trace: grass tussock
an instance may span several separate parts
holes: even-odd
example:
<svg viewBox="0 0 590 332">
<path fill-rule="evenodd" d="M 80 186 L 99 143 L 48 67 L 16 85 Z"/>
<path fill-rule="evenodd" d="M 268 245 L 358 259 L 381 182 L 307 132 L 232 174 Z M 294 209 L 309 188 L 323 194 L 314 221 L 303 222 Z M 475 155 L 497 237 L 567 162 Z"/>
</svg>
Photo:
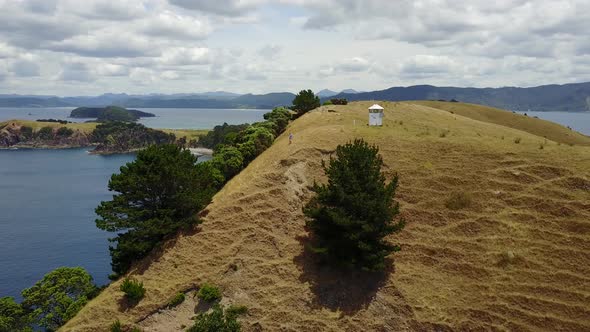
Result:
<svg viewBox="0 0 590 332">
<path fill-rule="evenodd" d="M 447 200 L 446 199 L 445 205 L 448 209 L 453 210 L 465 209 L 472 205 L 472 200 L 471 196 L 467 193 L 463 192 L 453 192 Z"/>
</svg>

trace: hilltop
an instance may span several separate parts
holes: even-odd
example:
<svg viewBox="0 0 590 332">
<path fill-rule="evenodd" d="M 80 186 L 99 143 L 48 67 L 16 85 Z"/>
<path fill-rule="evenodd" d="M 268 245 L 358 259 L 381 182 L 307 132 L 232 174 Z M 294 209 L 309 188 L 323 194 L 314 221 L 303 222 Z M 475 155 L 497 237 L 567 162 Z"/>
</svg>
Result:
<svg viewBox="0 0 590 332">
<path fill-rule="evenodd" d="M 175 309 L 165 310 L 166 303 L 179 291 L 190 291 L 207 281 L 223 288 L 224 303 L 247 305 L 249 313 L 241 319 L 244 331 L 290 331 L 513 330 L 579 331 L 590 329 L 587 286 L 590 281 L 590 138 L 575 134 L 558 125 L 505 111 L 489 109 L 474 110 L 470 117 L 446 110 L 444 105 L 418 102 L 387 102 L 383 127 L 366 127 L 368 101 L 341 106 L 324 106 L 303 116 L 291 124 L 275 143 L 225 186 L 202 213 L 205 222 L 197 229 L 179 235 L 132 269 L 131 274 L 144 283 L 147 291 L 144 299 L 134 308 L 124 307 L 118 281 L 112 284 L 63 327 L 62 331 L 106 331 L 115 319 L 139 325 L 144 331 L 175 331 L 190 324 L 195 302 L 190 299 Z M 395 256 L 391 271 L 385 275 L 346 273 L 318 267 L 306 251 L 307 234 L 301 207 L 310 197 L 309 186 L 315 181 L 324 181 L 321 164 L 337 146 L 359 136 L 379 147 L 385 163 L 387 177 L 400 176 L 398 196 L 407 227 L 392 239 L 403 247 Z M 446 203 L 456 194 L 462 194 L 471 203 L 458 210 L 448 209 Z M 546 125 L 545 138 L 535 134 L 541 124 Z M 456 104 L 463 113 L 473 109 L 472 105 Z M 288 133 L 294 133 L 294 144 L 288 145 Z"/>
</svg>

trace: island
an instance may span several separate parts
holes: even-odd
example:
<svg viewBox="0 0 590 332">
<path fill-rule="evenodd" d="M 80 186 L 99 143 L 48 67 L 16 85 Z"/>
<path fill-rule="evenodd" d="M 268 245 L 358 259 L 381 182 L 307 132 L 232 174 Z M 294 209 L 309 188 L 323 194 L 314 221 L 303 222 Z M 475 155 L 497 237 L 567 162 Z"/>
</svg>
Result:
<svg viewBox="0 0 590 332">
<path fill-rule="evenodd" d="M 72 118 L 96 118 L 96 122 L 120 121 L 129 122 L 134 122 L 143 117 L 155 117 L 155 114 L 150 113 L 137 110 L 129 109 L 117 106 L 108 106 L 106 107 L 79 107 L 71 111 L 70 116 Z"/>
</svg>

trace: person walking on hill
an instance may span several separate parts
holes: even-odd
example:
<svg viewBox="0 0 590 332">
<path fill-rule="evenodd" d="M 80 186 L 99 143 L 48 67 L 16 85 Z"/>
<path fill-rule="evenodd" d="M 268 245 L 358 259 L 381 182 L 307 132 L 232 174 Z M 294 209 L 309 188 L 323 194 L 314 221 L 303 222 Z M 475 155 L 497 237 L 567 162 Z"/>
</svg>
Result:
<svg viewBox="0 0 590 332">
<path fill-rule="evenodd" d="M 291 132 L 289 135 L 289 144 L 292 144 L 293 136 L 293 135 Z"/>
</svg>

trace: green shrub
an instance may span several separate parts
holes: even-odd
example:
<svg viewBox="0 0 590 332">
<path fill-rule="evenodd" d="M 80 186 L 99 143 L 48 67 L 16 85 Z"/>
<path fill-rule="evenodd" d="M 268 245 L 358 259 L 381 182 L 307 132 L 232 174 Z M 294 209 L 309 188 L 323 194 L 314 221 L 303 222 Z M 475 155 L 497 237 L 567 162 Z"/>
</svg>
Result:
<svg viewBox="0 0 590 332">
<path fill-rule="evenodd" d="M 211 161 L 214 166 L 225 176 L 226 181 L 230 179 L 235 175 L 241 171 L 244 166 L 244 158 L 242 154 L 237 147 L 230 146 L 223 146 L 217 151 L 215 153 Z"/>
<path fill-rule="evenodd" d="M 120 286 L 120 290 L 124 292 L 126 297 L 130 302 L 135 303 L 139 302 L 144 296 L 146 291 L 143 285 L 143 283 L 129 278 L 125 278 Z"/>
<path fill-rule="evenodd" d="M 521 138 L 519 137 L 518 137 L 514 139 L 514 143 L 517 144 L 519 144 L 521 142 Z"/>
<path fill-rule="evenodd" d="M 72 129 L 65 127 L 61 127 L 56 131 L 56 135 L 59 137 L 67 137 L 71 136 L 74 132 Z"/>
<path fill-rule="evenodd" d="M 324 101 L 322 105 L 326 106 L 333 105 L 332 101 L 328 100 L 327 100 L 325 101 Z"/>
<path fill-rule="evenodd" d="M 404 226 L 404 220 L 394 221 L 399 212 L 399 204 L 394 201 L 398 180 L 397 175 L 387 184 L 381 170 L 383 163 L 382 157 L 378 154 L 378 148 L 370 145 L 360 138 L 353 142 L 337 146 L 336 151 L 336 158 L 330 158 L 328 166 L 323 164 L 324 171 L 328 178 L 328 183 L 323 185 L 314 184 L 312 189 L 316 194 L 303 210 L 308 219 L 307 224 L 318 243 L 311 248 L 326 259 L 329 263 L 360 268 L 364 270 L 383 270 L 385 266 L 385 258 L 393 252 L 401 250 L 399 246 L 389 244 L 386 240 L 386 236 L 400 231 Z"/>
<path fill-rule="evenodd" d="M 248 308 L 246 306 L 242 305 L 231 305 L 226 309 L 226 313 L 232 315 L 238 316 L 239 315 L 245 314 L 248 312 Z"/>
<path fill-rule="evenodd" d="M 202 285 L 197 294 L 197 297 L 202 300 L 206 302 L 212 302 L 221 299 L 221 292 L 218 287 L 216 287 L 207 283 L 206 283 Z"/>
<path fill-rule="evenodd" d="M 33 137 L 33 128 L 28 126 L 22 126 L 20 129 L 21 135 L 26 138 L 28 139 Z"/>
<path fill-rule="evenodd" d="M 472 201 L 470 195 L 464 192 L 454 192 L 450 196 L 445 203 L 445 206 L 449 209 L 453 210 L 457 210 L 469 207 L 471 205 Z"/>
<path fill-rule="evenodd" d="M 181 292 L 179 292 L 169 301 L 168 306 L 169 307 L 174 307 L 184 302 L 185 298 L 185 294 Z"/>
<path fill-rule="evenodd" d="M 308 89 L 309 90 L 301 90 L 295 97 L 293 101 L 293 108 L 297 113 L 295 118 L 300 116 L 311 110 L 312 110 L 320 106 L 320 99 L 314 94 L 312 90 Z"/>
<path fill-rule="evenodd" d="M 119 320 L 117 320 L 111 324 L 110 329 L 111 332 L 123 332 L 123 326 Z"/>
<path fill-rule="evenodd" d="M 334 98 L 330 100 L 331 103 L 335 105 L 347 105 L 348 103 L 347 99 L 343 98 Z"/>
<path fill-rule="evenodd" d="M 42 127 L 37 133 L 37 137 L 38 137 L 43 140 L 49 140 L 54 138 L 53 128 L 51 127 Z"/>
<path fill-rule="evenodd" d="M 186 331 L 189 332 L 237 332 L 241 331 L 241 326 L 237 319 L 237 315 L 231 312 L 225 311 L 223 309 L 219 304 L 215 304 L 210 312 L 200 313 L 195 319 L 195 324 Z"/>
</svg>

